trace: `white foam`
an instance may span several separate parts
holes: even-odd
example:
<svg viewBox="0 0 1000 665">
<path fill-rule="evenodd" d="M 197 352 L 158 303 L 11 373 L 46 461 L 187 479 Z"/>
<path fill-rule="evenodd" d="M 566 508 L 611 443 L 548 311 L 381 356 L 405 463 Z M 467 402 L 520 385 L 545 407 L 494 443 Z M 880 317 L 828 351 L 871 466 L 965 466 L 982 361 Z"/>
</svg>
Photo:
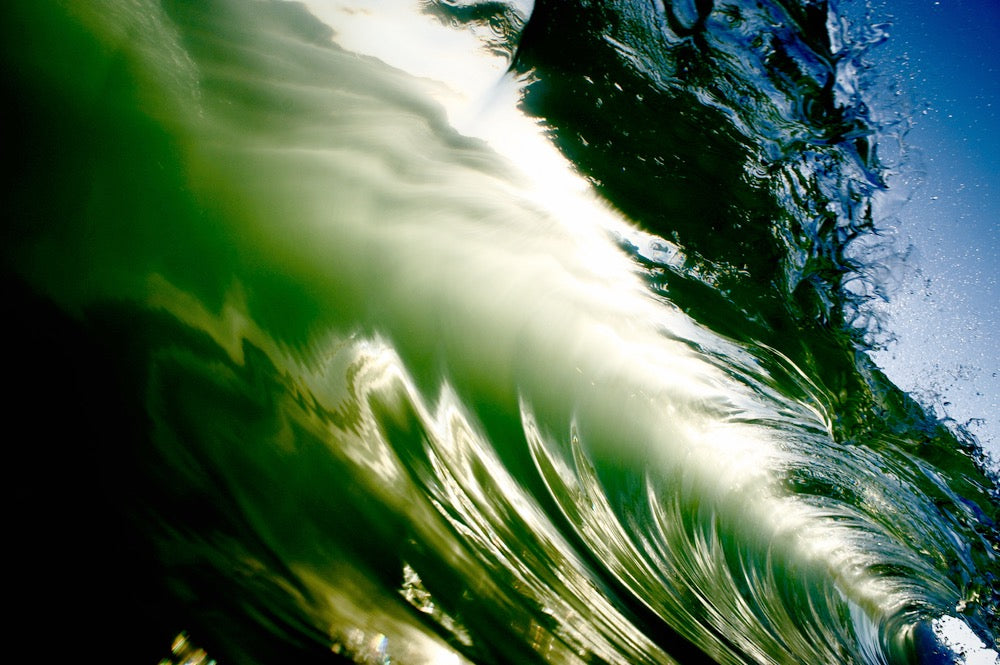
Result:
<svg viewBox="0 0 1000 665">
<path fill-rule="evenodd" d="M 950 616 L 944 616 L 932 622 L 933 631 L 943 645 L 952 650 L 957 657 L 957 665 L 1000 665 L 1000 654 L 985 644 L 972 630 L 967 623 L 956 617 Z"/>
</svg>

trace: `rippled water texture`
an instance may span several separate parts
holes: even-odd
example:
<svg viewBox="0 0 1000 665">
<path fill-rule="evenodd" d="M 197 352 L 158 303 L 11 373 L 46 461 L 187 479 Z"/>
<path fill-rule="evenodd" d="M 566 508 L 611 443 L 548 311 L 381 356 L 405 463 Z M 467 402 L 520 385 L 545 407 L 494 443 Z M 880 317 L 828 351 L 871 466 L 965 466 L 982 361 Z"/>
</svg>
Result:
<svg viewBox="0 0 1000 665">
<path fill-rule="evenodd" d="M 848 23 L 826 1 L 569 2 L 108 0 L 100 2 L 7 2 L 3 14 L 8 233 L 3 254 L 8 297 L 10 412 L 19 425 L 15 571 L 36 580 L 17 607 L 60 646 L 39 642 L 39 655 L 92 649 L 130 662 L 309 663 L 950 663 L 961 647 L 990 663 L 998 646 L 998 489 L 972 436 L 936 420 L 886 379 L 865 354 L 881 332 L 867 303 L 880 296 L 887 255 L 874 212 L 887 194 L 878 145 L 897 130 L 867 105 L 866 53 L 884 37 L 876 28 Z"/>
</svg>

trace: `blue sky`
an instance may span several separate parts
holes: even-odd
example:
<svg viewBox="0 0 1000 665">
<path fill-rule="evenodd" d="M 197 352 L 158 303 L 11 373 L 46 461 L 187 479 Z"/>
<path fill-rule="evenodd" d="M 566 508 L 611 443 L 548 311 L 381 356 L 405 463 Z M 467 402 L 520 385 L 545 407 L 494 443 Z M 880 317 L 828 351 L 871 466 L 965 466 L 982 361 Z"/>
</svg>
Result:
<svg viewBox="0 0 1000 665">
<path fill-rule="evenodd" d="M 901 87 L 900 104 L 908 109 L 914 125 L 905 138 L 908 155 L 896 180 L 911 194 L 894 222 L 902 239 L 914 247 L 904 282 L 888 307 L 899 342 L 875 358 L 900 386 L 935 402 L 959 422 L 982 417 L 986 422 L 973 428 L 989 451 L 1000 461 L 1000 287 L 996 273 L 1000 265 L 1000 60 L 1000 0 L 872 0 L 871 20 L 888 24 L 889 39 L 871 54 L 883 83 L 892 82 Z M 843 5 L 850 15 L 863 10 L 861 1 Z"/>
</svg>

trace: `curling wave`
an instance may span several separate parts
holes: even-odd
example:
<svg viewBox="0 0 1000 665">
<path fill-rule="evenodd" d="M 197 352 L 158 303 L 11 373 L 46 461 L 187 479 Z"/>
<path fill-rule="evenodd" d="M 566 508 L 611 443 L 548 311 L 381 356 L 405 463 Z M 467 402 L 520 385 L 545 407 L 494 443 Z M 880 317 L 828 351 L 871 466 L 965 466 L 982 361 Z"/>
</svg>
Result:
<svg viewBox="0 0 1000 665">
<path fill-rule="evenodd" d="M 135 578 L 158 600 L 131 620 L 189 631 L 219 662 L 338 661 L 358 662 L 899 663 L 959 657 L 940 629 L 956 623 L 996 649 L 997 486 L 973 441 L 939 423 L 889 383 L 865 355 L 872 329 L 865 302 L 879 293 L 872 203 L 885 189 L 877 147 L 884 128 L 865 104 L 863 55 L 882 35 L 848 25 L 827 2 L 414 2 L 132 1 L 48 7 L 19 2 L 4 10 L 17 134 L 11 149 L 25 168 L 8 192 L 14 222 L 3 265 L 20 295 L 24 381 L 74 340 L 67 364 L 86 377 L 72 395 L 82 413 L 115 413 L 93 426 L 102 451 L 92 473 L 132 478 L 101 507 L 122 515 Z"/>
</svg>

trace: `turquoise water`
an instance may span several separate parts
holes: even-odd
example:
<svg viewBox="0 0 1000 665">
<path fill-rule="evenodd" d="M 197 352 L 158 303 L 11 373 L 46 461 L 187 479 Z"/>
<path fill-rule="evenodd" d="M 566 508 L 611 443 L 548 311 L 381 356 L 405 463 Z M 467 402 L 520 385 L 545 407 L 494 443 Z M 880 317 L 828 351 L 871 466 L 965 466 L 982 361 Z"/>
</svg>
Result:
<svg viewBox="0 0 1000 665">
<path fill-rule="evenodd" d="M 890 383 L 866 355 L 882 333 L 870 309 L 896 259 L 874 213 L 890 199 L 879 149 L 898 129 L 869 104 L 864 54 L 883 38 L 878 29 L 841 22 L 826 2 L 411 3 L 167 2 L 11 3 L 3 10 L 8 176 L 4 272 L 10 290 L 12 416 L 22 422 L 26 511 L 15 518 L 21 569 L 40 581 L 19 605 L 67 654 L 95 642 L 120 660 L 406 663 L 863 663 L 950 662 L 943 626 L 962 626 L 982 659 L 998 646 L 998 490 L 971 435 L 939 421 Z"/>
</svg>

